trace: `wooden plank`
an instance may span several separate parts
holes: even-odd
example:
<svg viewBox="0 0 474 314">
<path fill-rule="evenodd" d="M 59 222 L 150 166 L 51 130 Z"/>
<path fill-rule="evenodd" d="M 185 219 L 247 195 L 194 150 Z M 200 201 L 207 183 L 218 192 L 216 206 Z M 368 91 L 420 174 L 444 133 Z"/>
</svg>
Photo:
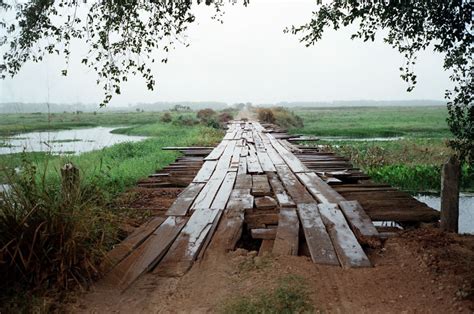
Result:
<svg viewBox="0 0 474 314">
<path fill-rule="evenodd" d="M 329 204 L 319 204 L 318 207 L 322 219 L 332 240 L 333 245 L 337 254 L 339 260 L 343 268 L 360 267 L 371 267 L 371 264 L 365 253 L 355 237 L 337 204 Z"/>
<path fill-rule="evenodd" d="M 205 184 L 203 183 L 191 183 L 181 192 L 166 213 L 167 216 L 185 216 L 194 201 L 201 190 Z"/>
<path fill-rule="evenodd" d="M 280 207 L 289 208 L 294 208 L 297 206 L 296 205 L 291 198 L 286 192 L 283 186 L 283 185 L 279 179 L 277 174 L 269 173 L 268 176 L 270 184 Z"/>
<path fill-rule="evenodd" d="M 258 228 L 254 229 L 250 229 L 252 238 L 257 239 L 264 239 L 271 240 L 275 239 L 277 231 L 277 229 L 275 228 Z"/>
<path fill-rule="evenodd" d="M 214 148 L 208 156 L 203 159 L 207 160 L 216 160 L 221 156 L 225 149 L 229 141 L 224 140 L 220 142 L 218 146 Z"/>
<path fill-rule="evenodd" d="M 154 273 L 164 276 L 176 277 L 184 275 L 189 269 L 196 258 L 215 220 L 219 213 L 219 210 L 203 209 L 198 209 L 193 214 L 158 266 L 154 271 Z"/>
<path fill-rule="evenodd" d="M 209 244 L 209 246 L 204 254 L 205 258 L 207 256 L 213 257 L 216 255 L 222 255 L 234 249 L 242 234 L 242 227 L 244 223 L 244 217 L 245 209 L 241 207 L 234 207 L 228 209 L 223 215 L 221 220 L 217 226 L 216 231 Z"/>
<path fill-rule="evenodd" d="M 264 172 L 276 172 L 276 170 L 270 158 L 266 152 L 258 151 L 257 152 L 257 156 L 260 163 L 261 167 Z"/>
<path fill-rule="evenodd" d="M 105 272 L 107 272 L 122 260 L 132 251 L 145 241 L 165 220 L 165 217 L 154 217 L 152 219 L 138 227 L 138 228 L 125 239 L 107 253 L 101 266 L 101 269 Z"/>
<path fill-rule="evenodd" d="M 357 201 L 344 201 L 339 203 L 339 205 L 351 228 L 356 237 L 361 244 L 369 246 L 373 248 L 379 248 L 382 244 L 378 232 L 371 220 L 362 207 Z"/>
<path fill-rule="evenodd" d="M 311 195 L 305 188 L 291 171 L 289 167 L 285 165 L 277 165 L 276 167 L 278 175 L 281 181 L 286 189 L 288 193 L 296 204 L 301 203 L 312 203 L 316 201 L 314 199 Z"/>
<path fill-rule="evenodd" d="M 271 253 L 273 249 L 274 240 L 268 240 L 264 239 L 261 244 L 260 247 L 258 254 L 258 256 L 264 256 Z"/>
<path fill-rule="evenodd" d="M 239 166 L 240 166 L 240 153 L 242 149 L 242 147 L 240 146 L 236 146 L 233 152 L 233 153 L 230 164 L 230 171 L 237 171 Z"/>
<path fill-rule="evenodd" d="M 264 196 L 271 195 L 271 188 L 269 184 L 268 179 L 266 175 L 252 175 L 252 194 L 255 196 Z"/>
<path fill-rule="evenodd" d="M 239 175 L 243 174 L 247 174 L 247 158 L 245 157 L 241 157 L 239 161 L 239 166 L 237 171 Z"/>
<path fill-rule="evenodd" d="M 276 255 L 298 255 L 299 229 L 299 222 L 297 214 L 294 208 L 281 208 L 279 215 L 279 220 L 272 252 Z"/>
<path fill-rule="evenodd" d="M 284 147 L 270 134 L 266 134 L 269 138 L 272 145 L 279 154 L 285 161 L 292 171 L 296 173 L 301 172 L 307 172 L 309 171 L 307 167 L 293 154 Z"/>
<path fill-rule="evenodd" d="M 332 265 L 340 265 L 337 256 L 330 238 L 323 223 L 316 203 L 311 203 L 309 204 L 297 204 L 297 211 L 304 233 L 307 245 L 312 259 L 314 263 Z"/>
<path fill-rule="evenodd" d="M 223 181 L 227 173 L 227 170 L 220 169 L 215 171 L 208 183 L 203 187 L 198 195 L 195 200 L 191 208 L 194 210 L 200 208 L 210 208 L 211 205 L 219 188 Z"/>
<path fill-rule="evenodd" d="M 277 205 L 277 202 L 272 197 L 266 196 L 262 196 L 264 197 L 256 197 L 255 200 L 255 207 L 259 210 L 276 209 Z"/>
<path fill-rule="evenodd" d="M 227 209 L 232 208 L 240 208 L 245 210 L 254 208 L 253 207 L 254 202 L 254 198 L 250 193 L 250 189 L 234 189 L 231 193 L 229 200 L 226 207 Z"/>
<path fill-rule="evenodd" d="M 209 180 L 217 164 L 217 160 L 207 160 L 209 161 L 205 161 L 197 174 L 193 180 L 193 182 L 197 183 L 206 182 Z"/>
<path fill-rule="evenodd" d="M 258 213 L 246 214 L 245 217 L 245 222 L 250 226 L 248 227 L 255 228 L 264 227 L 267 225 L 274 225 L 278 224 L 279 216 L 280 215 L 276 212 L 272 213 L 260 213 L 256 212 Z"/>
<path fill-rule="evenodd" d="M 210 208 L 213 209 L 224 209 L 231 194 L 237 174 L 236 172 L 228 172 L 223 182 L 220 187 L 218 192 Z"/>
<path fill-rule="evenodd" d="M 201 150 L 214 149 L 214 147 L 200 146 L 192 146 L 188 147 L 163 147 L 160 149 L 165 150 Z"/>
<path fill-rule="evenodd" d="M 238 174 L 237 177 L 235 185 L 236 190 L 237 189 L 252 189 L 252 175 L 248 174 Z"/>
<path fill-rule="evenodd" d="M 263 169 L 262 169 L 259 161 L 255 152 L 250 152 L 246 159 L 247 159 L 247 172 L 253 174 L 259 173 L 263 173 Z"/>
<path fill-rule="evenodd" d="M 109 285 L 118 286 L 123 290 L 127 288 L 132 283 L 144 272 L 151 270 L 160 260 L 164 255 L 172 243 L 186 223 L 187 218 L 183 217 L 176 217 L 170 216 L 149 236 L 145 242 L 132 252 L 115 267 L 112 271 L 108 273 L 104 279 L 104 282 Z"/>
<path fill-rule="evenodd" d="M 309 172 L 307 173 L 298 173 L 296 174 L 300 180 L 306 187 L 313 196 L 321 203 L 338 203 L 347 200 L 343 197 L 313 172 Z"/>
</svg>

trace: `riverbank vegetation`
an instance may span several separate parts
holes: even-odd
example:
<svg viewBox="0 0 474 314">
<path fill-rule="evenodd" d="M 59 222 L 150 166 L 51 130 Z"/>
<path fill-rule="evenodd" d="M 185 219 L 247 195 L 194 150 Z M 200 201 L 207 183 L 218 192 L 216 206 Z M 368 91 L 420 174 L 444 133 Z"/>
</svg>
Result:
<svg viewBox="0 0 474 314">
<path fill-rule="evenodd" d="M 447 109 L 442 106 L 418 107 L 350 107 L 328 108 L 305 108 L 295 109 L 295 113 L 303 119 L 304 127 L 289 129 L 293 133 L 319 136 L 321 140 L 316 144 L 325 146 L 330 150 L 344 156 L 349 157 L 356 166 L 360 167 L 376 181 L 388 183 L 404 190 L 415 192 L 439 191 L 441 166 L 453 152 L 445 143 L 451 137 L 446 120 L 447 116 Z M 474 170 L 472 165 L 463 165 L 462 191 L 474 191 Z"/>
<path fill-rule="evenodd" d="M 171 112 L 171 121 L 163 122 L 161 118 L 165 113 L 132 113 L 129 123 L 117 114 L 106 114 L 102 116 L 105 125 L 122 125 L 114 131 L 122 134 L 148 136 L 144 141 L 122 143 L 96 151 L 75 155 L 55 155 L 48 153 L 24 153 L 0 155 L 1 180 L 11 186 L 0 202 L 0 311 L 13 312 L 53 312 L 57 300 L 62 300 L 69 295 L 67 291 L 80 287 L 85 288 L 100 275 L 100 262 L 107 251 L 122 237 L 121 227 L 129 218 L 139 220 L 143 214 L 114 205 L 117 195 L 135 184 L 137 180 L 171 163 L 180 153 L 160 150 L 165 146 L 210 146 L 220 141 L 223 135 L 220 124 L 212 126 L 197 118 L 196 112 Z M 66 163 L 73 163 L 80 171 L 80 187 L 72 197 L 66 197 L 62 191 L 60 169 Z M 44 117 L 29 115 L 35 123 L 26 127 L 31 131 L 45 129 Z M 74 128 L 78 126 L 73 114 L 68 114 L 61 128 Z M 20 118 L 12 127 L 2 129 L 9 134 L 23 128 Z M 88 121 L 88 126 L 102 125 L 100 119 Z M 222 113 L 215 112 L 210 116 L 217 121 Z M 188 119 L 196 120 L 193 124 L 180 123 Z"/>
</svg>

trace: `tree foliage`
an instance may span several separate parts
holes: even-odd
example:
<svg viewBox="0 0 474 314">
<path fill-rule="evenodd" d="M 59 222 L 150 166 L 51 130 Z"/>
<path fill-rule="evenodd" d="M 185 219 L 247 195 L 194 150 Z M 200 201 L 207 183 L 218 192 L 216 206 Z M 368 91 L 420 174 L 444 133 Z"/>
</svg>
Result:
<svg viewBox="0 0 474 314">
<path fill-rule="evenodd" d="M 157 61 L 167 62 L 166 54 L 176 41 L 182 41 L 184 31 L 196 19 L 191 10 L 193 1 L 145 0 L 104 0 L 89 2 L 81 0 L 30 0 L 26 1 L 0 0 L 0 25 L 1 31 L 0 44 L 5 50 L 0 68 L 0 74 L 3 78 L 16 75 L 25 63 L 29 60 L 36 62 L 42 61 L 46 54 L 64 55 L 68 63 L 71 53 L 71 46 L 76 40 L 87 48 L 87 54 L 81 58 L 81 62 L 95 71 L 98 75 L 97 83 L 102 85 L 105 91 L 105 98 L 102 105 L 108 104 L 114 94 L 120 94 L 121 83 L 127 81 L 129 74 L 140 75 L 145 79 L 147 87 L 151 90 L 155 87 L 155 80 L 150 66 Z M 155 60 L 157 50 L 164 52 L 164 57 L 159 60 Z M 214 4 L 218 18 L 220 10 L 220 0 Z M 62 74 L 67 76 L 67 65 Z M 210 0 L 205 3 L 211 5 Z"/>
<path fill-rule="evenodd" d="M 474 161 L 474 84 L 473 80 L 474 66 L 473 60 L 474 52 L 474 32 L 472 25 L 474 3 L 469 0 L 422 0 L 416 1 L 406 0 L 372 1 L 350 0 L 334 0 L 327 4 L 320 5 L 308 23 L 286 30 L 302 36 L 301 41 L 308 45 L 312 45 L 321 39 L 325 29 L 329 27 L 336 29 L 356 23 L 360 24 L 358 30 L 352 37 L 372 42 L 378 32 L 385 30 L 384 41 L 399 51 L 405 58 L 405 65 L 400 68 L 402 79 L 408 83 L 408 91 L 412 91 L 417 82 L 417 77 L 413 70 L 418 52 L 427 49 L 431 49 L 444 55 L 444 68 L 450 72 L 450 79 L 455 83 L 454 90 L 447 90 L 445 95 L 448 101 L 448 123 L 455 138 L 450 143 L 459 153 L 462 158 L 467 157 L 469 161 Z"/>
</svg>

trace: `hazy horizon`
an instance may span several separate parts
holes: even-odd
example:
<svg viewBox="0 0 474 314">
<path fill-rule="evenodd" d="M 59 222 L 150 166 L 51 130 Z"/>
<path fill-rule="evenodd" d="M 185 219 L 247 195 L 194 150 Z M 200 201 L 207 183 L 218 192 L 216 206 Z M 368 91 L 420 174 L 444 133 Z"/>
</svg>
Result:
<svg viewBox="0 0 474 314">
<path fill-rule="evenodd" d="M 157 84 L 154 91 L 148 91 L 142 78 L 132 78 L 122 86 L 122 95 L 115 95 L 110 107 L 160 102 L 213 101 L 229 103 L 250 102 L 257 104 L 265 104 L 283 102 L 308 102 L 390 100 L 443 100 L 445 89 L 451 86 L 448 75 L 443 69 L 443 57 L 428 50 L 420 54 L 415 68 L 418 84 L 412 93 L 406 93 L 407 84 L 400 79 L 399 67 L 403 65 L 403 58 L 398 52 L 382 42 L 381 37 L 373 43 L 349 39 L 356 27 L 336 31 L 328 30 L 320 42 L 308 48 L 298 41 L 298 37 L 282 33 L 285 27 L 310 21 L 311 12 L 317 8 L 313 0 L 285 1 L 253 0 L 247 8 L 240 5 L 227 6 L 223 25 L 210 18 L 212 9 L 201 5 L 196 9 L 197 21 L 187 32 L 189 48 L 179 44 L 168 54 L 168 64 L 157 64 L 153 68 Z M 94 72 L 78 63 L 85 50 L 76 42 L 66 78 L 61 76 L 61 70 L 65 68 L 65 60 L 56 56 L 49 56 L 40 64 L 27 63 L 16 78 L 0 81 L 0 103 L 18 102 L 33 103 L 73 103 L 95 104 L 102 100 L 102 88 L 95 84 L 96 76 Z"/>
</svg>

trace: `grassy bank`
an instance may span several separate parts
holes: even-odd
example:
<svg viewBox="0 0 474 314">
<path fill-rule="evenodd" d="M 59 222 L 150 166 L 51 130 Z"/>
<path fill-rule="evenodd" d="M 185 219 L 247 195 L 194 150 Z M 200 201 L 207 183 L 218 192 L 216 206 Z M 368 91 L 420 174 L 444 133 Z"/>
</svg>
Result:
<svg viewBox="0 0 474 314">
<path fill-rule="evenodd" d="M 159 122 L 160 114 L 151 123 L 131 121 L 118 123 L 117 116 L 105 116 L 104 123 L 126 125 L 116 133 L 149 136 L 145 141 L 120 144 L 75 156 L 57 156 L 46 153 L 25 153 L 0 155 L 0 172 L 8 183 L 13 183 L 12 189 L 0 202 L 0 312 L 43 312 L 58 311 L 56 302 L 68 296 L 68 291 L 80 285 L 84 287 L 100 275 L 99 265 L 108 249 L 120 239 L 120 226 L 130 218 L 140 214 L 115 205 L 116 196 L 128 187 L 135 185 L 137 180 L 172 162 L 178 156 L 177 152 L 160 150 L 165 146 L 210 146 L 221 140 L 223 132 L 193 120 L 192 126 L 179 123 L 191 121 L 182 114 L 173 115 L 170 122 Z M 80 169 L 80 187 L 71 194 L 61 192 L 60 167 L 70 161 Z M 10 134 L 25 124 L 17 119 L 17 124 L 5 130 Z M 73 128 L 78 125 L 74 122 L 62 124 L 61 128 Z M 195 113 L 187 113 L 190 117 L 195 120 Z M 90 123 L 103 124 L 98 120 Z M 140 113 L 140 118 L 149 119 Z M 15 168 L 22 169 L 17 174 Z"/>
<path fill-rule="evenodd" d="M 349 157 L 355 165 L 361 168 L 377 182 L 384 182 L 408 191 L 440 191 L 440 172 L 441 166 L 453 152 L 446 146 L 445 141 L 450 135 L 446 122 L 447 112 L 445 107 L 349 107 L 347 108 L 311 108 L 299 109 L 294 112 L 303 118 L 304 127 L 291 129 L 292 133 L 310 134 L 322 137 L 364 138 L 385 137 L 403 137 L 399 141 L 353 141 L 347 140 L 339 141 L 327 139 L 317 143 L 327 145 L 329 149 L 341 155 Z M 466 165 L 463 169 L 462 191 L 474 191 L 474 169 Z"/>
</svg>

